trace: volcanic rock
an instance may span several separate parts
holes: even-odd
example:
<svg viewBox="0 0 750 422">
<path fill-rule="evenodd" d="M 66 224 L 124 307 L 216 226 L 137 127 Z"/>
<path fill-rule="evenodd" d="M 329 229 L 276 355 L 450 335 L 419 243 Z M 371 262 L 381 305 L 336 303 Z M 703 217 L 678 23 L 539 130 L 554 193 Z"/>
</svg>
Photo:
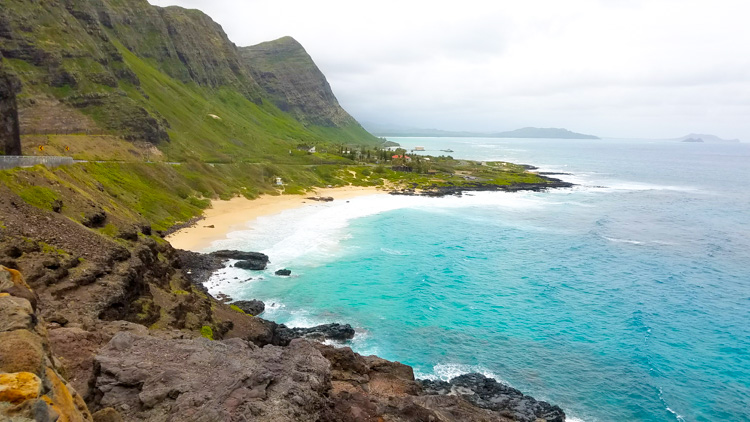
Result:
<svg viewBox="0 0 750 422">
<path fill-rule="evenodd" d="M 248 314 L 253 316 L 261 314 L 265 309 L 265 305 L 262 301 L 253 299 L 255 300 L 242 300 L 231 303 L 231 305 L 234 305 L 238 307 L 244 312 Z"/>
<path fill-rule="evenodd" d="M 565 414 L 561 408 L 542 401 L 538 401 L 532 397 L 525 395 L 518 390 L 500 383 L 493 379 L 477 373 L 471 373 L 462 375 L 452 379 L 448 382 L 442 381 L 420 380 L 425 395 L 458 395 L 480 408 L 492 410 L 519 422 L 535 422 L 540 420 L 548 422 L 565 422 Z"/>
</svg>

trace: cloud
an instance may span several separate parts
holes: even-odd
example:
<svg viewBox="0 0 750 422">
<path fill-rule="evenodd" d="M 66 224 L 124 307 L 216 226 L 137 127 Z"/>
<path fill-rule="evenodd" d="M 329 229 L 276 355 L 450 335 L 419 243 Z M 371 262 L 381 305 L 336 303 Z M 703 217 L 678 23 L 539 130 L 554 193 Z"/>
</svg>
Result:
<svg viewBox="0 0 750 422">
<path fill-rule="evenodd" d="M 688 131 L 713 132 L 725 137 L 750 139 L 750 87 L 750 28 L 745 21 L 750 14 L 750 4 L 743 1 L 673 0 L 630 1 L 620 0 L 534 0 L 526 2 L 464 0 L 460 2 L 397 1 L 387 0 L 376 2 L 278 0 L 274 2 L 227 0 L 151 0 L 154 5 L 176 4 L 200 9 L 212 16 L 238 45 L 249 45 L 290 34 L 302 43 L 326 75 L 340 101 L 357 119 L 450 129 L 503 130 L 527 125 L 568 127 L 578 131 L 625 137 L 674 137 Z"/>
</svg>

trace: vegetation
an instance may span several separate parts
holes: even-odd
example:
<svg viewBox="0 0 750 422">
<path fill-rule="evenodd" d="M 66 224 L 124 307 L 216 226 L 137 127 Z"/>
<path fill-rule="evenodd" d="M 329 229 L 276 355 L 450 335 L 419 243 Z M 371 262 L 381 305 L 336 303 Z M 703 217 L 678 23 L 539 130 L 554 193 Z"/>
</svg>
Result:
<svg viewBox="0 0 750 422">
<path fill-rule="evenodd" d="M 211 327 L 207 325 L 205 325 L 201 327 L 200 332 L 201 336 L 210 340 L 214 340 L 213 331 Z"/>
</svg>

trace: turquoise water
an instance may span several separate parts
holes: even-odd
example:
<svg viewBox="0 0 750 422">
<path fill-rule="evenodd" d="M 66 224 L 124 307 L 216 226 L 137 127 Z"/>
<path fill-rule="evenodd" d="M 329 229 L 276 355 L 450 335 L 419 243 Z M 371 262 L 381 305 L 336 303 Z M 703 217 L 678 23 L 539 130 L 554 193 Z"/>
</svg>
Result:
<svg viewBox="0 0 750 422">
<path fill-rule="evenodd" d="M 291 324 L 308 326 L 326 322 L 350 322 L 359 332 L 350 345 L 357 351 L 411 364 L 420 377 L 446 378 L 477 370 L 564 408 L 572 421 L 750 421 L 750 187 L 750 145 L 687 144 L 663 141 L 591 141 L 403 138 L 395 140 L 406 146 L 425 146 L 432 155 L 451 147 L 453 157 L 506 160 L 537 165 L 543 170 L 573 173 L 558 177 L 580 184 L 576 188 L 542 193 L 479 193 L 461 198 L 417 198 L 380 195 L 316 205 L 261 218 L 212 247 L 266 251 L 273 261 L 268 271 L 260 275 L 229 268 L 215 275 L 210 288 L 238 298 L 260 298 L 270 306 L 264 317 Z M 275 277 L 271 271 L 284 266 L 293 270 L 294 278 Z"/>
</svg>

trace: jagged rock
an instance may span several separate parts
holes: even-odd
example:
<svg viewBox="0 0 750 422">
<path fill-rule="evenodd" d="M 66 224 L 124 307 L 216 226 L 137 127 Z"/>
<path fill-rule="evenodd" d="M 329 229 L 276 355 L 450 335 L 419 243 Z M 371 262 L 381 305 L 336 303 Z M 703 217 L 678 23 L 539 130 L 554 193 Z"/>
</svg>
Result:
<svg viewBox="0 0 750 422">
<path fill-rule="evenodd" d="M 138 228 L 133 226 L 128 226 L 124 227 L 121 227 L 117 236 L 125 240 L 132 241 L 138 241 Z"/>
<path fill-rule="evenodd" d="M 81 222 L 85 226 L 94 228 L 103 226 L 107 219 L 107 215 L 105 211 L 101 209 L 96 209 L 85 214 Z"/>
<path fill-rule="evenodd" d="M 450 394 L 459 395 L 480 408 L 492 410 L 520 422 L 535 422 L 539 421 L 554 422 L 565 422 L 565 414 L 561 408 L 542 401 L 538 401 L 532 397 L 525 395 L 518 390 L 500 383 L 493 379 L 477 373 L 462 375 L 452 379 L 448 382 L 442 381 L 420 380 L 425 395 L 443 395 Z"/>
<path fill-rule="evenodd" d="M 285 269 L 280 269 L 275 272 L 275 275 L 284 276 L 290 276 L 291 274 L 291 270 Z"/>
<path fill-rule="evenodd" d="M 12 296 L 8 292 L 0 294 L 0 327 L 4 327 L 4 331 L 0 332 L 0 420 L 24 421 L 28 420 L 45 421 L 92 421 L 92 418 L 81 396 L 66 384 L 57 372 L 55 360 L 49 351 L 48 340 L 43 325 L 34 323 L 40 318 L 26 299 Z M 27 285 L 18 272 L 0 266 L 0 285 L 7 286 L 9 280 L 17 287 Z M 8 328 L 18 328 L 13 331 Z"/>
<path fill-rule="evenodd" d="M 233 250 L 218 250 L 210 253 L 210 255 L 215 256 L 220 258 L 240 260 L 262 260 L 268 262 L 268 256 L 264 254 L 257 252 L 249 252 Z"/>
<path fill-rule="evenodd" d="M 277 336 L 283 343 L 296 338 L 305 338 L 317 340 L 331 340 L 344 341 L 354 338 L 355 331 L 350 324 L 346 324 L 330 323 L 308 328 L 289 328 L 282 324 L 277 327 L 276 332 Z"/>
<path fill-rule="evenodd" d="M 235 267 L 248 270 L 264 270 L 267 266 L 268 260 L 258 260 L 254 259 L 252 260 L 245 260 L 239 261 L 234 264 L 234 268 Z"/>
<path fill-rule="evenodd" d="M 248 314 L 253 316 L 261 314 L 265 309 L 265 305 L 263 301 L 252 299 L 254 300 L 243 300 L 232 302 L 232 304 L 238 307 L 243 311 Z"/>
<path fill-rule="evenodd" d="M 96 401 L 98 406 L 129 409 L 128 418 L 132 420 L 168 419 L 172 418 L 232 421 L 257 420 L 319 420 L 327 410 L 325 393 L 330 389 L 329 363 L 309 342 L 294 341 L 287 347 L 270 346 L 258 348 L 238 339 L 223 341 L 211 341 L 206 339 L 180 340 L 163 340 L 119 332 L 97 356 Z"/>
</svg>

